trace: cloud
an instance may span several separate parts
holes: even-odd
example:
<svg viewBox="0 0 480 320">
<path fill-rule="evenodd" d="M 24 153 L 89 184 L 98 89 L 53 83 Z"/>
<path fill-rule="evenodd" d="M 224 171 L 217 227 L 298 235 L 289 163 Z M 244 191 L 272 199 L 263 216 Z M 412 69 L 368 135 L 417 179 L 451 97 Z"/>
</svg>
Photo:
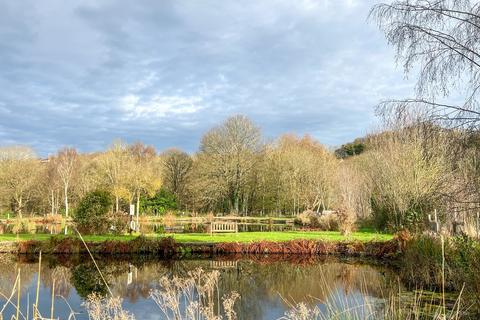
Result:
<svg viewBox="0 0 480 320">
<path fill-rule="evenodd" d="M 64 145 L 77 146 L 82 152 L 103 149 L 116 138 L 153 144 L 159 149 L 175 146 L 195 152 L 201 136 L 207 129 L 233 114 L 246 114 L 259 124 L 268 138 L 286 132 L 311 133 L 322 142 L 332 145 L 343 143 L 367 132 L 375 122 L 373 107 L 382 98 L 407 96 L 413 86 L 395 66 L 392 52 L 376 28 L 365 21 L 374 0 L 331 0 L 201 1 L 155 0 L 127 1 L 74 1 L 47 0 L 40 2 L 34 0 L 18 1 L 0 0 L 0 131 L 0 144 L 29 144 L 44 156 Z"/>
<path fill-rule="evenodd" d="M 150 100 L 142 102 L 140 96 L 130 94 L 121 98 L 120 100 L 120 104 L 125 115 L 125 120 L 134 119 L 150 120 L 161 117 L 165 117 L 171 114 L 178 114 L 182 115 L 187 114 L 192 114 L 202 109 L 197 103 L 201 103 L 201 98 L 197 97 L 167 96 L 153 96 Z"/>
</svg>

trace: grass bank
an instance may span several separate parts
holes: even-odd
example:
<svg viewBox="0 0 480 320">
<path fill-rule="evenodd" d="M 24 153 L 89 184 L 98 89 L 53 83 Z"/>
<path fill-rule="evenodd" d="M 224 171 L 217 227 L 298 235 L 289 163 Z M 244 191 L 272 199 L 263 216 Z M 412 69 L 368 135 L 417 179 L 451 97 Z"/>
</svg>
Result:
<svg viewBox="0 0 480 320">
<path fill-rule="evenodd" d="M 104 235 L 98 236 L 85 236 L 84 239 L 91 252 L 102 254 L 128 254 L 143 253 L 169 256 L 177 254 L 200 253 L 216 254 L 222 253 L 259 254 L 336 254 L 356 256 L 371 256 L 382 258 L 396 254 L 399 248 L 398 243 L 391 235 L 384 235 L 367 232 L 358 232 L 344 238 L 337 232 L 248 232 L 235 234 L 176 234 L 165 236 L 154 235 L 144 236 L 127 235 L 121 236 Z M 38 234 L 34 235 L 24 234 L 22 235 L 0 235 L 0 251 L 18 253 L 36 253 L 40 252 L 56 254 L 71 254 L 87 252 L 85 246 L 79 237 L 57 235 L 55 236 Z"/>
<path fill-rule="evenodd" d="M 352 241 L 366 242 L 373 241 L 388 241 L 393 239 L 393 235 L 387 234 L 381 234 L 369 231 L 365 231 L 355 232 L 346 237 L 335 231 L 306 231 L 302 232 L 298 231 L 291 231 L 287 232 L 246 232 L 222 234 L 189 233 L 167 234 L 148 234 L 144 236 L 149 239 L 159 239 L 166 236 L 171 237 L 178 243 L 232 243 L 230 242 L 246 243 L 264 241 L 282 242 L 296 240 L 318 240 L 331 242 Z M 41 241 L 47 241 L 54 236 L 47 234 L 0 234 L 0 241 L 13 241 L 13 242 L 30 240 Z M 90 242 L 99 242 L 115 240 L 116 241 L 129 241 L 138 237 L 138 235 L 85 235 L 84 240 Z M 61 235 L 56 235 L 55 238 L 61 238 Z"/>
</svg>

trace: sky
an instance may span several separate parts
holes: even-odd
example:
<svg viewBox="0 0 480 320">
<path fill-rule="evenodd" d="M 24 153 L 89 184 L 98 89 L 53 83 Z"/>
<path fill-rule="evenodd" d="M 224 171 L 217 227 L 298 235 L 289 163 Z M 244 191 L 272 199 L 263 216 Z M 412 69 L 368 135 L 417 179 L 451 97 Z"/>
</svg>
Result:
<svg viewBox="0 0 480 320">
<path fill-rule="evenodd" d="M 24 0 L 20 1 L 0 0 L 0 145 L 29 145 L 44 157 L 65 146 L 75 147 L 84 153 L 105 149 L 117 138 L 131 143 L 139 140 L 160 150 L 175 146 L 192 153 L 197 150 L 201 136 L 210 128 L 237 114 L 246 115 L 261 127 L 266 139 L 272 139 L 283 133 L 310 134 L 324 144 L 333 147 L 364 135 L 378 125 L 373 109 L 382 99 L 399 98 L 411 95 L 414 82 L 405 78 L 402 68 L 396 65 L 393 50 L 375 25 L 367 20 L 369 9 L 378 1 L 364 0 L 142 0 L 131 1 L 111 0 Z"/>
</svg>

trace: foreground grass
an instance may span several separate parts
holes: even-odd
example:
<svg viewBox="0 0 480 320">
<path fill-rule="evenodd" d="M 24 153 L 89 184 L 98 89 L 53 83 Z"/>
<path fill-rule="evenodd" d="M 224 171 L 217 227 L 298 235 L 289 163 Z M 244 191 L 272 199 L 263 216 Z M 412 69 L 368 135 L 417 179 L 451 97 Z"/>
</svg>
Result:
<svg viewBox="0 0 480 320">
<path fill-rule="evenodd" d="M 311 240 L 319 240 L 335 242 L 344 241 L 359 241 L 363 242 L 374 241 L 387 241 L 392 239 L 393 235 L 387 234 L 383 234 L 367 231 L 355 232 L 348 236 L 342 236 L 339 232 L 333 231 L 313 231 L 309 232 L 293 231 L 283 232 L 247 232 L 220 234 L 190 233 L 168 234 L 166 236 L 172 236 L 177 242 L 210 243 L 237 242 L 244 243 L 262 241 L 273 241 L 280 242 L 300 239 Z M 0 234 L 0 241 L 14 241 L 37 240 L 41 241 L 50 239 L 53 235 L 45 234 Z M 83 237 L 86 241 L 99 242 L 110 240 L 128 241 L 137 237 L 139 235 L 87 235 Z M 152 238 L 159 238 L 166 235 L 153 234 L 149 234 L 145 237 Z"/>
</svg>

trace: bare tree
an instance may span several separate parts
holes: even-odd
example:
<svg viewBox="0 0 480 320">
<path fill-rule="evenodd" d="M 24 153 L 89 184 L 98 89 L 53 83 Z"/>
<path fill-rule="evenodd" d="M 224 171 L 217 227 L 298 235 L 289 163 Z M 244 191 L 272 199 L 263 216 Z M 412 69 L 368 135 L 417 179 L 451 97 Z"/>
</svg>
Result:
<svg viewBox="0 0 480 320">
<path fill-rule="evenodd" d="M 186 153 L 177 149 L 170 149 L 162 153 L 161 157 L 163 160 L 162 173 L 163 183 L 165 188 L 176 196 L 177 201 L 183 204 L 183 199 L 187 190 L 192 168 L 193 162 L 192 158 Z"/>
<path fill-rule="evenodd" d="M 55 161 L 57 173 L 61 181 L 63 186 L 65 211 L 67 218 L 69 214 L 69 191 L 77 170 L 78 168 L 78 155 L 77 151 L 73 148 L 62 148 L 57 154 L 54 161 Z"/>
<path fill-rule="evenodd" d="M 48 189 L 48 199 L 50 206 L 50 210 L 51 214 L 58 214 L 59 209 L 60 205 L 60 201 L 62 192 L 62 188 L 60 178 L 59 178 L 55 160 L 53 157 L 49 157 L 47 161 L 46 168 L 44 172 L 45 176 L 43 178 L 44 186 L 47 191 Z"/>
<path fill-rule="evenodd" d="M 198 168 L 200 171 L 199 179 L 206 191 L 205 196 L 207 201 L 221 203 L 223 199 L 227 202 L 230 212 L 239 213 L 242 200 L 244 206 L 247 206 L 248 199 L 246 190 L 249 180 L 261 153 L 263 149 L 260 129 L 251 121 L 245 116 L 237 115 L 228 119 L 221 125 L 213 128 L 204 135 L 201 142 L 200 151 L 198 155 Z"/>
<path fill-rule="evenodd" d="M 337 161 L 332 153 L 319 143 L 308 135 L 300 138 L 293 135 L 282 135 L 275 143 L 269 154 L 269 158 L 274 160 L 277 164 L 277 171 L 275 177 L 277 185 L 281 186 L 281 191 L 277 196 L 281 197 L 280 202 L 285 202 L 283 206 L 289 208 L 295 215 L 305 210 L 313 210 L 318 212 L 330 208 L 333 202 L 334 180 Z"/>
<path fill-rule="evenodd" d="M 128 175 L 128 162 L 129 158 L 128 145 L 120 141 L 115 141 L 109 149 L 98 157 L 98 165 L 101 173 L 104 177 L 107 186 L 115 197 L 115 211 L 119 213 L 119 202 L 121 198 L 128 199 L 128 190 L 127 185 Z"/>
<path fill-rule="evenodd" d="M 434 120 L 444 125 L 478 130 L 480 123 L 479 90 L 480 86 L 480 5 L 479 1 L 461 0 L 400 0 L 387 4 L 380 4 L 373 7 L 370 16 L 384 32 L 389 43 L 395 47 L 397 62 L 402 63 L 406 74 L 418 68 L 419 72 L 416 90 L 417 96 L 410 99 L 385 101 L 377 108 L 380 114 L 387 117 L 402 118 L 410 113 L 410 109 L 416 109 L 416 114 L 420 114 L 422 119 Z M 461 93 L 462 97 L 457 97 Z"/>
<path fill-rule="evenodd" d="M 136 214 L 139 215 L 140 199 L 143 194 L 152 195 L 161 187 L 161 176 L 158 162 L 158 158 L 155 150 L 152 146 L 147 146 L 141 143 L 136 143 L 128 147 L 128 171 L 127 186 L 131 193 L 130 202 L 131 204 L 135 198 L 136 202 Z"/>
<path fill-rule="evenodd" d="M 13 210 L 21 219 L 23 210 L 33 194 L 38 181 L 40 166 L 40 162 L 33 150 L 27 147 L 16 146 L 12 147 L 0 148 L 0 192 L 4 199 L 9 202 L 13 199 Z"/>
</svg>

